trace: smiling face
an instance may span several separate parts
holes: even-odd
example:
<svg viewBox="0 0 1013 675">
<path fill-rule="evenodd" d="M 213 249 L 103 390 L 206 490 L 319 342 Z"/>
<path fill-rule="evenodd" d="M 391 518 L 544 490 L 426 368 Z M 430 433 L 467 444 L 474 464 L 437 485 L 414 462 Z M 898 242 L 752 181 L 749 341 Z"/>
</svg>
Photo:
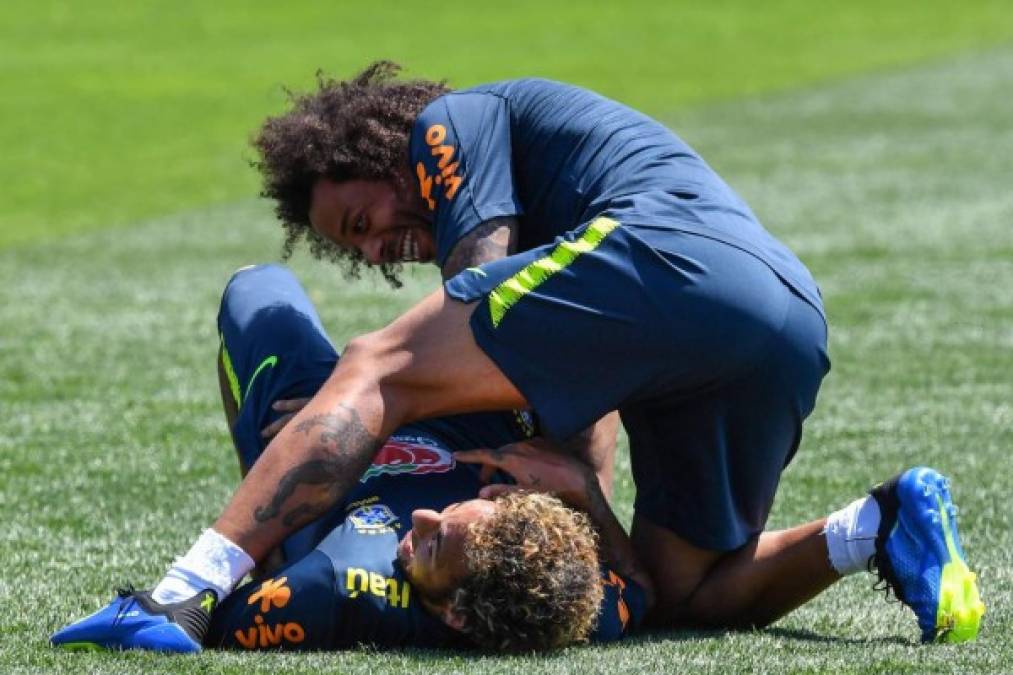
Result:
<svg viewBox="0 0 1013 675">
<path fill-rule="evenodd" d="M 397 556 L 410 582 L 433 609 L 440 611 L 449 601 L 449 597 L 468 574 L 464 552 L 469 526 L 491 516 L 498 508 L 495 502 L 479 499 L 450 505 L 441 512 L 423 509 L 415 510 L 412 514 L 412 528 L 404 537 L 398 547 Z"/>
<path fill-rule="evenodd" d="M 310 223 L 317 233 L 341 247 L 359 252 L 370 265 L 403 262 L 428 262 L 435 258 L 435 242 L 431 230 L 431 218 L 423 202 L 414 195 L 397 189 L 389 181 L 360 179 L 337 182 L 323 177 L 313 187 L 309 216 Z"/>
</svg>

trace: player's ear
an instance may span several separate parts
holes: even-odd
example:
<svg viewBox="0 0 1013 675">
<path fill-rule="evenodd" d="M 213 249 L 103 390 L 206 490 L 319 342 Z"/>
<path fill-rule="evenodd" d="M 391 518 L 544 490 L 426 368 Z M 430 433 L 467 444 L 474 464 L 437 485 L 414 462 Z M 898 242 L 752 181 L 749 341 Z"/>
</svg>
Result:
<svg viewBox="0 0 1013 675">
<path fill-rule="evenodd" d="M 452 601 L 448 600 L 441 605 L 439 611 L 439 615 L 442 621 L 451 628 L 458 631 L 463 631 L 466 623 L 464 615 L 456 610 L 453 606 Z"/>
</svg>

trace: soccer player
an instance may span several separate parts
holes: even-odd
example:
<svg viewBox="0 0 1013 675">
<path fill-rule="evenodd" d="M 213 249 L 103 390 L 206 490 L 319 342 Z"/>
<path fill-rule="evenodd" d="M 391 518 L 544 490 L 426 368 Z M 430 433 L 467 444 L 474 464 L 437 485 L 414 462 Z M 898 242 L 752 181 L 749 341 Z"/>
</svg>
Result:
<svg viewBox="0 0 1013 675">
<path fill-rule="evenodd" d="M 217 520 L 154 590 L 162 603 L 212 590 L 220 596 L 290 533 L 346 496 L 387 436 L 409 421 L 470 411 L 533 408 L 546 436 L 561 442 L 608 422 L 617 410 L 628 433 L 636 493 L 632 540 L 658 594 L 653 620 L 661 625 L 763 626 L 870 562 L 917 618 L 923 640 L 974 638 L 984 608 L 961 550 L 946 480 L 932 469 L 911 469 L 839 512 L 786 531 L 763 531 L 782 470 L 792 458 L 828 367 L 826 319 L 818 287 L 803 263 L 763 228 L 749 208 L 689 146 L 659 123 L 625 106 L 580 88 L 542 80 L 511 80 L 454 92 L 436 81 L 395 81 L 396 66 L 381 61 L 347 82 L 321 80 L 318 91 L 296 98 L 292 110 L 267 122 L 256 140 L 265 188 L 289 234 L 288 246 L 305 236 L 319 255 L 348 259 L 353 274 L 362 262 L 378 266 L 395 283 L 400 262 L 436 262 L 446 283 L 388 327 L 352 341 L 331 378 L 268 447 Z"/>
<path fill-rule="evenodd" d="M 617 640 L 638 622 L 646 610 L 648 581 L 621 577 L 599 563 L 598 540 L 608 560 L 610 547 L 630 546 L 607 506 L 595 473 L 574 459 L 549 456 L 525 445 L 514 451 L 526 453 L 526 474 L 537 473 L 544 486 L 583 506 L 602 535 L 594 533 L 590 520 L 546 494 L 504 492 L 512 488 L 499 482 L 484 488 L 496 495 L 493 500 L 476 499 L 483 485 L 476 466 L 458 461 L 456 449 L 504 446 L 528 439 L 535 430 L 530 414 L 514 412 L 477 414 L 432 420 L 402 427 L 383 446 L 343 504 L 288 538 L 281 547 L 288 564 L 236 590 L 211 616 L 205 646 L 245 649 L 339 649 L 365 644 L 381 647 L 443 647 L 473 645 L 512 651 L 552 648 L 583 640 Z M 243 473 L 255 464 L 267 441 L 259 430 L 281 426 L 272 402 L 312 394 L 330 374 L 338 358 L 302 288 L 288 270 L 276 265 L 239 270 L 225 290 L 220 314 L 222 395 Z M 138 643 L 156 634 L 166 648 L 196 648 L 210 617 L 202 596 L 169 612 L 186 629 L 183 636 L 164 616 L 154 623 L 144 616 L 131 623 L 130 611 L 154 607 L 149 594 L 125 594 L 113 610 L 97 614 L 54 636 L 55 644 L 132 647 L 132 642 L 108 635 L 127 626 Z"/>
</svg>

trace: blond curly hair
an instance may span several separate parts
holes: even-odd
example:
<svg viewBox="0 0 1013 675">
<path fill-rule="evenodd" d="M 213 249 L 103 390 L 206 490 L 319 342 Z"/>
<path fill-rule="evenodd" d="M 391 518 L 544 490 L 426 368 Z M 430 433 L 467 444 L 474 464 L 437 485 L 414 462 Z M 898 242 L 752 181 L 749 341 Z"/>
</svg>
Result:
<svg viewBox="0 0 1013 675">
<path fill-rule="evenodd" d="M 468 575 L 452 596 L 452 609 L 464 619 L 464 630 L 479 647 L 512 652 L 554 649 L 585 640 L 594 627 L 603 595 L 595 531 L 586 515 L 568 508 L 558 498 L 538 493 L 513 492 L 496 498 L 498 508 L 491 516 L 471 525 L 464 544 Z"/>
</svg>

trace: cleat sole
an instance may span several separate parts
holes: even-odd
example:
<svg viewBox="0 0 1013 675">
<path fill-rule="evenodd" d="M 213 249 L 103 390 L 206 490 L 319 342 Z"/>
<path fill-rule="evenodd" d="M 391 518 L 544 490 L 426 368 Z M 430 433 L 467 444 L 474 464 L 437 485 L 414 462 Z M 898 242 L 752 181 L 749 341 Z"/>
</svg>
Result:
<svg viewBox="0 0 1013 675">
<path fill-rule="evenodd" d="M 973 640 L 977 637 L 985 608 L 979 593 L 976 574 L 969 569 L 957 544 L 956 523 L 952 516 L 957 511 L 949 496 L 949 480 L 940 477 L 935 481 L 925 485 L 939 508 L 938 513 L 949 561 L 943 565 L 940 578 L 939 599 L 936 615 L 936 642 L 959 643 Z"/>
<path fill-rule="evenodd" d="M 982 617 L 985 612 L 985 604 L 981 601 L 976 581 L 976 577 L 961 560 L 954 560 L 944 566 L 941 581 L 942 592 L 940 604 L 937 611 L 937 629 L 936 642 L 957 643 L 974 640 L 978 634 Z"/>
<path fill-rule="evenodd" d="M 91 642 L 70 642 L 55 645 L 60 648 L 68 651 L 81 652 L 97 652 L 106 651 L 106 649 L 97 643 Z"/>
</svg>

